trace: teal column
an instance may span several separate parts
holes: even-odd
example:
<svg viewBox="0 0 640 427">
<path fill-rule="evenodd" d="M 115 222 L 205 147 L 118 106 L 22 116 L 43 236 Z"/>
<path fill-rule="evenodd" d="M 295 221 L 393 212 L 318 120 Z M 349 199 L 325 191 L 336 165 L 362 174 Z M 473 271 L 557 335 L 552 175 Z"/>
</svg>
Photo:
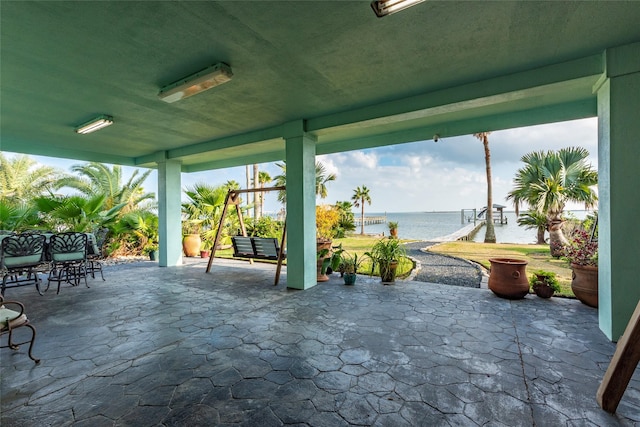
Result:
<svg viewBox="0 0 640 427">
<path fill-rule="evenodd" d="M 609 339 L 616 342 L 623 333 L 640 297 L 640 283 L 637 272 L 638 258 L 640 251 L 640 222 L 637 217 L 640 210 L 640 199 L 637 192 L 638 162 L 640 158 L 640 42 L 605 51 L 606 71 L 597 88 L 598 108 L 598 148 L 599 237 L 599 326 Z"/>
<path fill-rule="evenodd" d="M 182 238 L 181 223 L 181 165 L 179 161 L 169 160 L 158 162 L 158 204 L 159 226 L 159 266 L 163 267 L 170 266 L 182 265 L 182 246 L 181 242 Z"/>
<path fill-rule="evenodd" d="M 315 154 L 316 142 L 314 138 L 303 131 L 304 121 L 285 124 L 286 168 L 286 178 L 287 240 L 287 287 L 297 289 L 307 289 L 317 284 L 316 265 L 315 182 Z"/>
</svg>

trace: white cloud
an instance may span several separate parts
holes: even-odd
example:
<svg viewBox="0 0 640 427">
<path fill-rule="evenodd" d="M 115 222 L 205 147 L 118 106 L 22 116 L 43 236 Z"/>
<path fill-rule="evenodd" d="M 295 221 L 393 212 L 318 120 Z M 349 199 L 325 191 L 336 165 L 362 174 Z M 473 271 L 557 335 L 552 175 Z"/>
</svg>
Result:
<svg viewBox="0 0 640 427">
<path fill-rule="evenodd" d="M 321 203 L 334 203 L 340 200 L 350 200 L 356 186 L 365 185 L 371 190 L 372 206 L 366 209 L 370 212 L 382 212 L 458 210 L 464 208 L 479 208 L 486 205 L 486 184 L 483 145 L 472 135 L 452 138 L 445 138 L 438 142 L 428 141 L 318 156 L 330 173 L 337 173 L 337 180 L 328 184 L 328 198 Z M 597 118 L 567 122 L 500 131 L 491 134 L 490 141 L 492 160 L 494 202 L 512 207 L 505 199 L 512 186 L 512 180 L 518 168 L 522 166 L 520 159 L 526 153 L 537 150 L 546 150 L 572 146 L 583 146 L 590 152 L 590 162 L 597 168 Z M 221 184 L 231 179 L 238 181 L 242 188 L 246 187 L 245 167 L 238 167 L 224 170 L 202 172 L 182 175 L 183 188 L 198 182 Z M 41 157 L 33 157 L 39 162 L 68 169 L 70 165 L 82 162 Z M 277 211 L 280 207 L 274 194 L 267 194 L 265 211 Z M 268 172 L 273 178 L 281 171 L 272 163 L 259 165 L 260 169 Z M 148 191 L 157 191 L 157 176 L 155 171 L 144 186 Z"/>
</svg>

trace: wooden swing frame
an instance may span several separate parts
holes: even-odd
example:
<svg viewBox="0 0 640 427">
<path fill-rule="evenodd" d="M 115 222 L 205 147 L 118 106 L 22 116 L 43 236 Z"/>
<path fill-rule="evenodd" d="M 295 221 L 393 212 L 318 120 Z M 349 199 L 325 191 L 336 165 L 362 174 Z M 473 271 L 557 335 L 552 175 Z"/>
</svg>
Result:
<svg viewBox="0 0 640 427">
<path fill-rule="evenodd" d="M 229 189 L 225 201 L 222 213 L 207 266 L 206 273 L 210 272 L 213 261 L 220 239 L 224 222 L 230 205 L 235 205 L 243 237 L 247 237 L 246 229 L 243 218 L 241 209 L 239 205 L 240 201 L 239 195 L 244 194 L 257 193 L 286 190 L 285 186 L 250 189 Z M 285 219 L 280 245 L 278 252 L 274 286 L 278 285 L 283 261 L 285 257 L 286 221 Z M 253 258 L 259 257 L 248 257 L 241 257 L 246 258 L 253 264 Z"/>
</svg>

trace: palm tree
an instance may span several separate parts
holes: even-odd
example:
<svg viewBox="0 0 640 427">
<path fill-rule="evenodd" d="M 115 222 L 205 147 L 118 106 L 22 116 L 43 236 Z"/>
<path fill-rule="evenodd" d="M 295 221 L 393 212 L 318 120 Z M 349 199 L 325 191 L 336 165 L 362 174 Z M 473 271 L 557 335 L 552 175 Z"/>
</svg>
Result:
<svg viewBox="0 0 640 427">
<path fill-rule="evenodd" d="M 212 244 L 219 226 L 221 217 L 229 187 L 224 185 L 218 186 L 214 186 L 204 183 L 196 183 L 194 186 L 183 190 L 189 199 L 182 204 L 183 214 L 190 223 L 196 225 L 197 233 L 201 235 L 206 248 L 206 244 Z M 226 216 L 226 223 L 221 225 L 226 232 L 223 238 L 229 235 L 239 227 L 238 219 L 235 210 L 229 210 Z"/>
<path fill-rule="evenodd" d="M 258 175 L 258 182 L 261 189 L 263 189 L 267 183 L 271 182 L 273 180 L 272 179 L 268 172 L 264 171 L 260 171 Z M 261 218 L 263 215 L 263 210 L 265 193 L 266 192 L 262 191 L 260 192 L 259 203 L 260 207 L 259 212 Z"/>
<path fill-rule="evenodd" d="M 561 256 L 563 247 L 568 243 L 562 230 L 564 220 L 562 216 L 566 202 L 573 202 L 584 203 L 587 209 L 596 206 L 597 196 L 593 187 L 597 184 L 597 171 L 585 161 L 589 154 L 587 150 L 581 147 L 569 147 L 554 151 L 542 151 L 528 153 L 520 159 L 526 164 L 516 172 L 514 189 L 508 194 L 507 199 L 513 200 L 518 215 L 520 204 L 528 205 L 530 209 L 546 215 L 551 252 L 552 256 Z"/>
<path fill-rule="evenodd" d="M 322 199 L 327 198 L 328 192 L 326 185 L 328 182 L 335 181 L 337 175 L 333 174 L 327 174 L 325 166 L 320 162 L 317 161 L 315 164 L 315 194 Z"/>
<path fill-rule="evenodd" d="M 100 228 L 113 226 L 120 211 L 124 208 L 125 204 L 121 204 L 107 208 L 105 194 L 96 194 L 91 196 L 78 195 L 66 196 L 53 196 L 51 197 L 41 196 L 34 199 L 34 204 L 42 216 L 42 221 L 47 224 L 48 228 L 59 231 L 92 232 Z"/>
<path fill-rule="evenodd" d="M 317 161 L 315 164 L 315 194 L 322 199 L 327 198 L 328 192 L 326 184 L 336 179 L 336 174 L 327 174 L 325 166 L 321 162 Z M 286 162 L 285 162 L 275 164 L 281 169 L 281 173 L 273 178 L 276 186 L 286 186 Z M 286 190 L 280 190 L 278 193 L 278 201 L 284 204 L 286 203 Z"/>
<path fill-rule="evenodd" d="M 358 186 L 354 191 L 352 198 L 354 207 L 361 207 L 361 235 L 364 235 L 364 205 L 366 201 L 371 206 L 371 199 L 369 193 L 369 189 L 363 185 L 362 187 Z"/>
<path fill-rule="evenodd" d="M 530 210 L 518 217 L 517 221 L 518 225 L 523 226 L 527 229 L 535 229 L 537 233 L 537 239 L 536 244 L 545 244 L 545 233 L 547 230 L 547 220 L 546 215 L 534 210 Z"/>
<path fill-rule="evenodd" d="M 259 206 L 259 194 L 256 192 L 253 193 L 254 209 L 254 219 L 257 220 L 259 219 L 259 215 L 260 211 Z M 259 175 L 258 164 L 253 164 L 253 186 L 254 190 L 259 188 L 258 178 L 259 180 Z"/>
<path fill-rule="evenodd" d="M 280 168 L 281 172 L 280 174 L 275 176 L 272 180 L 275 182 L 275 186 L 282 187 L 286 187 L 286 161 L 281 163 L 276 163 L 276 166 Z M 277 200 L 284 205 L 286 204 L 286 189 L 284 190 L 278 190 Z"/>
<path fill-rule="evenodd" d="M 490 159 L 490 152 L 488 136 L 492 132 L 480 132 L 473 135 L 480 140 L 483 144 L 485 156 L 485 163 L 487 183 L 487 199 L 486 222 L 486 229 L 484 243 L 496 243 L 496 239 L 493 218 L 493 209 L 492 186 L 492 177 Z"/>
<path fill-rule="evenodd" d="M 340 218 L 338 225 L 338 236 L 335 237 L 341 238 L 345 237 L 346 232 L 350 232 L 355 230 L 354 215 L 352 211 L 353 204 L 349 201 L 336 201 L 335 206 L 338 211 Z"/>
<path fill-rule="evenodd" d="M 64 172 L 51 167 L 38 165 L 36 161 L 25 155 L 22 155 L 9 159 L 0 151 L 0 199 L 10 200 L 20 203 L 25 202 L 35 197 L 45 194 L 50 194 L 54 187 L 55 182 L 64 176 Z"/>
<path fill-rule="evenodd" d="M 74 188 L 84 195 L 90 196 L 105 194 L 105 207 L 108 209 L 124 203 L 125 207 L 122 210 L 122 214 L 136 209 L 143 201 L 155 199 L 155 193 L 145 193 L 142 185 L 152 170 L 148 170 L 138 177 L 139 170 L 135 170 L 127 182 L 122 184 L 122 166 L 115 165 L 110 169 L 106 164 L 92 162 L 84 164 L 71 166 L 71 170 L 81 176 L 74 176 L 63 178 L 56 183 L 57 188 L 66 187 Z"/>
</svg>

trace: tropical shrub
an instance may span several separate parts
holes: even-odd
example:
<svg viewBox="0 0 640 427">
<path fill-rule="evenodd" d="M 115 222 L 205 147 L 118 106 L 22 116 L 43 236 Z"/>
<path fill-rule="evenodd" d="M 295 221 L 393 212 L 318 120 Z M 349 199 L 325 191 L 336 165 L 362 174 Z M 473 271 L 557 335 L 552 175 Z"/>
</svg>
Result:
<svg viewBox="0 0 640 427">
<path fill-rule="evenodd" d="M 279 221 L 267 216 L 264 216 L 256 221 L 253 219 L 248 219 L 245 225 L 248 236 L 263 237 L 274 237 L 280 239 L 283 231 L 283 222 Z"/>
<path fill-rule="evenodd" d="M 338 211 L 334 206 L 326 205 L 318 205 L 316 208 L 316 235 L 317 239 L 326 241 L 331 240 L 336 237 L 336 229 L 340 219 Z"/>
</svg>

